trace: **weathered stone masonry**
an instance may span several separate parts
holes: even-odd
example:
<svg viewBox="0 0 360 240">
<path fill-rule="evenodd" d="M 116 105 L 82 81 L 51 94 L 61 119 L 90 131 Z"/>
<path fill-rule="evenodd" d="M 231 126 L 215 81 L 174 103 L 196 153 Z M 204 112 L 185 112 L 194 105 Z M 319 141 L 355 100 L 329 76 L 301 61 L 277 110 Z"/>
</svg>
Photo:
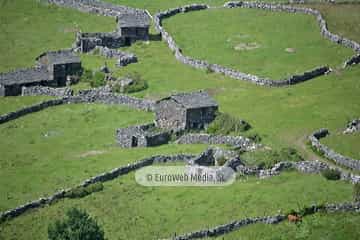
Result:
<svg viewBox="0 0 360 240">
<path fill-rule="evenodd" d="M 211 8 L 207 5 L 199 4 L 195 4 L 186 6 L 167 10 L 156 14 L 154 20 L 156 29 L 161 33 L 162 37 L 174 54 L 176 59 L 183 63 L 199 69 L 209 69 L 214 72 L 223 74 L 234 79 L 249 81 L 259 85 L 263 85 L 277 87 L 285 86 L 300 83 L 325 74 L 331 70 L 326 66 L 319 67 L 299 75 L 295 75 L 283 80 L 273 80 L 266 78 L 262 78 L 255 75 L 244 73 L 216 64 L 211 64 L 206 61 L 194 59 L 183 55 L 181 50 L 176 43 L 170 34 L 166 31 L 162 25 L 162 20 L 181 13 L 185 13 L 191 11 L 205 10 Z M 252 8 L 256 8 L 274 11 L 286 11 L 291 13 L 295 13 L 297 12 L 314 15 L 317 19 L 321 28 L 321 34 L 332 41 L 353 49 L 358 52 L 360 52 L 360 45 L 355 42 L 331 33 L 327 30 L 326 23 L 319 11 L 308 8 L 300 8 L 282 5 L 275 5 L 262 3 L 248 2 L 228 2 L 223 6 L 227 8 L 237 7 Z M 345 63 L 346 66 L 359 62 L 357 57 L 355 56 Z"/>
<path fill-rule="evenodd" d="M 348 157 L 346 157 L 336 152 L 324 145 L 320 143 L 319 139 L 326 137 L 329 133 L 330 132 L 326 129 L 320 129 L 309 136 L 309 139 L 312 146 L 314 148 L 321 153 L 327 158 L 342 166 L 344 166 L 354 170 L 360 170 L 360 160 L 353 159 Z"/>
</svg>

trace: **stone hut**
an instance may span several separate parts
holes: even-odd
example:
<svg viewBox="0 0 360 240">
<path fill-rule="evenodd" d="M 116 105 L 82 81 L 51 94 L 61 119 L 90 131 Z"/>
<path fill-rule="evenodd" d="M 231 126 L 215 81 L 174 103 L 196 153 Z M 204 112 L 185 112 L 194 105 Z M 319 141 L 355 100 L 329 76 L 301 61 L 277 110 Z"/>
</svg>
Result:
<svg viewBox="0 0 360 240">
<path fill-rule="evenodd" d="M 118 31 L 119 34 L 123 37 L 125 45 L 130 45 L 137 40 L 145 40 L 145 41 L 149 39 L 149 34 L 150 18 L 148 14 L 144 11 L 138 11 L 131 13 L 123 14 L 117 17 Z"/>
<path fill-rule="evenodd" d="M 53 87 L 64 86 L 66 85 L 67 76 L 75 75 L 81 71 L 81 62 L 79 57 L 70 50 L 59 50 L 61 51 L 45 52 L 36 58 L 36 66 L 32 68 L 19 69 L 8 73 L 0 73 L 0 96 L 12 96 L 21 95 L 22 87 L 43 86 L 49 86 Z"/>
<path fill-rule="evenodd" d="M 203 91 L 199 91 L 197 92 L 176 94 L 169 97 L 163 99 L 157 102 L 155 107 L 156 119 L 156 126 L 160 128 L 176 130 L 195 129 L 201 129 L 210 123 L 215 119 L 217 110 L 218 110 L 218 105 L 214 99 L 209 96 L 207 92 Z"/>
<path fill-rule="evenodd" d="M 23 86 L 27 87 L 40 85 L 47 86 L 56 86 L 56 83 L 49 74 L 49 73 L 46 67 L 40 67 L 36 68 L 30 68 L 20 69 L 6 73 L 0 73 L 0 96 L 14 96 L 21 95 L 22 88 Z"/>
<path fill-rule="evenodd" d="M 155 124 L 149 124 L 145 125 L 133 126 L 116 130 L 116 139 L 119 145 L 124 148 L 143 147 L 157 146 L 168 143 L 170 140 L 171 135 L 171 131 L 166 131 L 155 128 Z"/>
<path fill-rule="evenodd" d="M 49 73 L 57 84 L 57 86 L 65 86 L 66 84 L 67 77 L 78 74 L 81 70 L 81 62 L 79 57 L 70 50 L 60 50 L 58 51 L 52 51 L 46 52 L 42 54 L 36 58 L 37 65 L 42 67 L 46 67 Z"/>
</svg>

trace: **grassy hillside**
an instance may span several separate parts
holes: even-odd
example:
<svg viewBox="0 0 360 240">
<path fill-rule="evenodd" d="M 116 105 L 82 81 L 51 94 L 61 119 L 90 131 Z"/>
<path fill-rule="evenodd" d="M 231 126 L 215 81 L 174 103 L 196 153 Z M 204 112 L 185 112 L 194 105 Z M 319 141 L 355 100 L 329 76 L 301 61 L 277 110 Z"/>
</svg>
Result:
<svg viewBox="0 0 360 240">
<path fill-rule="evenodd" d="M 327 146 L 331 148 L 335 151 L 343 155 L 356 159 L 360 160 L 360 133 L 348 134 L 345 135 L 341 133 L 331 132 L 331 134 L 325 138 L 321 140 L 322 143 Z"/>
<path fill-rule="evenodd" d="M 174 38 L 185 55 L 230 67 L 240 71 L 274 79 L 282 79 L 288 76 L 306 71 L 322 65 L 338 66 L 343 64 L 344 60 L 353 54 L 352 50 L 343 47 L 324 39 L 319 32 L 319 27 L 314 17 L 303 14 L 295 14 L 265 11 L 254 9 L 238 9 L 216 9 L 177 15 L 164 21 L 164 26 Z"/>
<path fill-rule="evenodd" d="M 63 217 L 66 209 L 75 206 L 85 209 L 93 216 L 97 218 L 99 222 L 104 228 L 107 239 L 155 239 L 164 238 L 179 234 L 204 228 L 251 216 L 271 215 L 314 203 L 348 201 L 351 193 L 351 185 L 341 182 L 329 181 L 318 175 L 302 175 L 295 173 L 285 173 L 267 180 L 250 179 L 246 181 L 238 181 L 227 187 L 200 188 L 188 187 L 143 187 L 135 183 L 133 173 L 105 184 L 104 190 L 81 199 L 73 200 L 65 200 L 51 206 L 31 212 L 2 225 L 0 232 L 0 238 L 9 239 L 47 239 L 47 223 Z"/>
<path fill-rule="evenodd" d="M 34 0 L 0 0 L 0 33 L 0 72 L 4 72 L 13 69 L 21 67 L 32 66 L 35 58 L 43 52 L 49 50 L 57 50 L 63 48 L 70 48 L 75 39 L 75 32 L 79 30 L 86 32 L 113 31 L 116 23 L 114 19 L 81 13 L 75 10 L 62 8 L 52 5 L 46 5 Z"/>
</svg>

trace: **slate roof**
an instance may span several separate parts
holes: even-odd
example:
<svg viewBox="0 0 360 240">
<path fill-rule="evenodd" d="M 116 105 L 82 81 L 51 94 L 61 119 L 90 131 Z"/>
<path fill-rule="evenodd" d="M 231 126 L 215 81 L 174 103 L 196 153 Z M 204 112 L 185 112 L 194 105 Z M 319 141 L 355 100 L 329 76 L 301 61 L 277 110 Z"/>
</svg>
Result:
<svg viewBox="0 0 360 240">
<path fill-rule="evenodd" d="M 198 92 L 184 93 L 176 94 L 164 99 L 160 100 L 161 101 L 172 99 L 173 100 L 187 109 L 191 109 L 209 107 L 217 107 L 218 105 L 217 103 L 207 92 L 203 91 L 196 91 Z"/>
<path fill-rule="evenodd" d="M 9 86 L 9 85 L 20 84 L 35 83 L 39 83 L 43 81 L 49 81 L 53 80 L 50 76 L 50 75 L 46 67 L 42 67 L 40 68 L 31 68 L 21 69 L 11 72 L 5 73 L 1 73 L 0 76 L 0 85 Z"/>
<path fill-rule="evenodd" d="M 150 19 L 147 13 L 143 11 L 138 11 L 136 12 L 123 14 L 117 17 L 118 26 L 121 28 L 124 27 L 149 27 L 150 25 Z"/>
<path fill-rule="evenodd" d="M 45 56 L 48 58 L 48 63 L 49 65 L 54 64 L 76 63 L 80 63 L 80 59 L 79 56 L 78 56 L 70 50 L 61 50 L 57 51 L 52 51 L 46 52 L 37 57 L 36 60 L 38 60 L 41 58 Z"/>
</svg>

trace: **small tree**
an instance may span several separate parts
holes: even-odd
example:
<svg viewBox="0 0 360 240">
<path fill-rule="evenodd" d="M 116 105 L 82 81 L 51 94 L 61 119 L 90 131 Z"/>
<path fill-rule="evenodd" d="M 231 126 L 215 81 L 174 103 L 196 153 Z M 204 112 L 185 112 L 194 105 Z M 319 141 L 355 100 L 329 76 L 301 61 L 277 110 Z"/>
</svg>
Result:
<svg viewBox="0 0 360 240">
<path fill-rule="evenodd" d="M 91 218 L 85 211 L 74 208 L 71 209 L 66 212 L 67 217 L 65 220 L 61 221 L 58 220 L 48 226 L 48 239 L 51 240 L 104 240 L 104 232 L 94 219 Z"/>
</svg>

